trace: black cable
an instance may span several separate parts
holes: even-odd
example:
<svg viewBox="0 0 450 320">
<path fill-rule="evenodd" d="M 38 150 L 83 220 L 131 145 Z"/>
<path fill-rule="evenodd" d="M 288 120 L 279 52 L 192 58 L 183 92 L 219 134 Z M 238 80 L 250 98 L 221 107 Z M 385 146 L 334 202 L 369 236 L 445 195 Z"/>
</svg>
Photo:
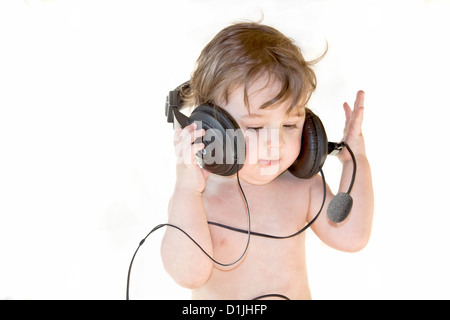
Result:
<svg viewBox="0 0 450 320">
<path fill-rule="evenodd" d="M 158 225 L 154 228 L 146 235 L 144 239 L 141 240 L 134 254 L 130 263 L 127 279 L 127 283 L 126 300 L 129 300 L 129 292 L 130 278 L 132 266 L 136 255 L 139 249 L 144 243 L 147 238 L 155 231 L 165 226 L 174 228 L 180 231 L 188 237 L 207 257 L 215 263 L 219 265 L 227 267 L 227 266 L 231 266 L 239 262 L 245 255 L 248 249 L 251 236 L 251 225 L 250 212 L 247 199 L 240 183 L 239 177 L 239 173 L 237 173 L 237 180 L 240 191 L 244 199 L 246 206 L 247 215 L 248 223 L 248 231 L 246 232 L 248 235 L 247 242 L 244 250 L 241 256 L 235 261 L 231 263 L 223 263 L 219 262 L 209 255 L 189 234 L 179 227 L 175 225 L 167 223 Z"/>
<path fill-rule="evenodd" d="M 345 146 L 349 152 L 352 158 L 353 165 L 353 169 L 352 178 L 348 191 L 347 192 L 349 195 L 351 191 L 352 190 L 356 175 L 357 165 L 355 157 L 353 152 L 349 146 L 345 141 L 342 141 L 341 144 Z"/>
<path fill-rule="evenodd" d="M 280 294 L 267 294 L 265 295 L 259 296 L 255 298 L 251 299 L 253 300 L 257 300 L 269 297 L 276 297 L 281 298 L 285 300 L 291 300 L 288 297 Z"/>
<path fill-rule="evenodd" d="M 237 180 L 239 188 L 244 200 L 246 207 L 248 222 L 248 231 L 232 227 L 217 223 L 208 221 L 208 224 L 214 225 L 234 231 L 248 234 L 247 242 L 244 250 L 241 256 L 235 261 L 231 263 L 225 264 L 217 261 L 206 252 L 189 234 L 179 227 L 168 223 L 158 225 L 149 232 L 140 242 L 130 262 L 127 279 L 126 300 L 129 300 L 129 291 L 131 271 L 136 254 L 147 238 L 155 231 L 165 226 L 174 228 L 185 234 L 190 240 L 194 242 L 207 257 L 215 263 L 224 266 L 230 266 L 235 264 L 241 260 L 245 255 L 248 249 L 251 235 L 265 237 L 275 239 L 287 239 L 298 235 L 303 232 L 313 224 L 320 214 L 324 206 L 326 197 L 326 181 L 321 167 L 319 170 L 322 178 L 323 186 L 323 198 L 321 206 L 318 212 L 314 218 L 300 230 L 293 234 L 288 236 L 275 236 L 251 231 L 251 225 L 250 212 L 247 199 L 240 183 L 239 177 L 239 173 L 237 173 Z M 289 298 L 279 294 L 269 294 L 252 299 L 255 300 L 270 296 L 279 297 L 289 300 Z M 353 185 L 353 180 L 351 186 Z"/>
<path fill-rule="evenodd" d="M 251 235 L 269 238 L 274 239 L 285 239 L 293 237 L 298 235 L 303 232 L 311 226 L 318 217 L 320 214 L 324 206 L 326 198 L 326 183 L 325 179 L 324 174 L 321 168 L 320 167 L 319 171 L 321 175 L 323 184 L 323 198 L 321 206 L 318 212 L 314 218 L 307 224 L 301 229 L 295 233 L 287 236 L 276 236 L 257 232 L 251 231 Z M 208 221 L 209 225 L 213 225 L 227 229 L 237 232 L 243 233 L 247 233 L 247 231 L 242 229 L 237 228 L 225 225 L 215 222 Z"/>
</svg>

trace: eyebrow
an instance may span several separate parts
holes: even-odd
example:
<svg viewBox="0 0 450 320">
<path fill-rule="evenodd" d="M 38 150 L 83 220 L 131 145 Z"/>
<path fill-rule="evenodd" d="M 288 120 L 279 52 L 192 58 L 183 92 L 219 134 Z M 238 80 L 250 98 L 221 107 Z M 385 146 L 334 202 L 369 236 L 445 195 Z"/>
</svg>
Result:
<svg viewBox="0 0 450 320">
<path fill-rule="evenodd" d="M 262 118 L 266 115 L 260 114 L 245 114 L 240 117 L 246 119 L 251 118 Z M 287 118 L 292 119 L 292 118 L 299 119 L 304 117 L 305 116 L 305 112 L 303 109 L 303 112 L 297 114 L 287 115 L 286 114 Z"/>
<path fill-rule="evenodd" d="M 244 114 L 246 115 L 242 115 L 241 118 L 261 118 L 265 116 L 261 114 Z"/>
</svg>

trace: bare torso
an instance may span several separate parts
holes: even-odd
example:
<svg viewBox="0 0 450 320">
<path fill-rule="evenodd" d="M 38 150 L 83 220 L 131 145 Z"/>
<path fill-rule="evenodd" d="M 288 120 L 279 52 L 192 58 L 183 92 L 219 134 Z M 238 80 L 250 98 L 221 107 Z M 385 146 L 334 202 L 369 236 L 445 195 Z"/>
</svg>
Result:
<svg viewBox="0 0 450 320">
<path fill-rule="evenodd" d="M 252 235 L 246 256 L 233 266 L 225 267 L 215 264 L 210 278 L 204 286 L 193 290 L 192 295 L 193 299 L 250 299 L 269 294 L 280 294 L 292 299 L 310 299 L 310 291 L 307 278 L 305 255 L 305 233 L 288 239 L 273 239 Z M 305 225 L 309 202 L 309 180 L 299 180 L 286 172 L 267 185 L 255 186 L 241 182 L 246 197 L 248 201 L 251 217 L 251 227 L 252 231 L 279 236 L 285 236 L 295 233 Z M 203 200 L 208 220 L 243 229 L 247 229 L 247 217 L 245 204 L 237 184 L 236 178 L 210 177 L 207 181 L 208 185 L 203 194 Z M 217 261 L 227 264 L 237 260 L 244 251 L 247 241 L 247 234 L 241 233 L 210 224 L 210 229 L 214 252 L 214 257 Z"/>
</svg>

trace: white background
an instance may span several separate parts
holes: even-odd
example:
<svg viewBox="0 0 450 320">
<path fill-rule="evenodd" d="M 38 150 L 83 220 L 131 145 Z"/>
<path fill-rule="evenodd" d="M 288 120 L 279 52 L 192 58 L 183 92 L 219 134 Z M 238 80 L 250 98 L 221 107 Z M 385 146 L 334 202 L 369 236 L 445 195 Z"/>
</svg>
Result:
<svg viewBox="0 0 450 320">
<path fill-rule="evenodd" d="M 167 92 L 188 79 L 201 49 L 223 28 L 234 22 L 244 20 L 259 21 L 264 14 L 263 23 L 273 26 L 297 41 L 307 59 L 313 59 L 321 54 L 328 42 L 329 52 L 316 67 L 319 87 L 308 105 L 323 119 L 330 140 L 340 141 L 344 124 L 343 101 L 353 102 L 358 89 L 366 90 L 366 110 L 363 128 L 372 169 L 376 203 L 372 237 L 367 247 L 359 253 L 342 253 L 325 246 L 312 232 L 308 232 L 307 251 L 309 280 L 314 299 L 450 299 L 449 212 L 447 194 L 448 173 L 449 58 L 450 2 L 434 0 L 342 1 L 323 0 L 291 1 L 194 0 L 186 1 L 87 0 L 81 1 L 57 0 L 0 1 L 0 299 L 124 299 L 129 262 L 139 242 L 154 225 L 165 222 L 167 205 L 174 183 L 174 157 L 171 126 L 165 122 L 163 106 Z M 190 299 L 189 291 L 178 287 L 164 271 L 159 254 L 163 229 L 149 238 L 137 255 L 132 274 L 131 299 Z M 332 189 L 336 191 L 341 167 L 336 159 L 330 157 L 325 166 L 325 174 Z"/>
</svg>

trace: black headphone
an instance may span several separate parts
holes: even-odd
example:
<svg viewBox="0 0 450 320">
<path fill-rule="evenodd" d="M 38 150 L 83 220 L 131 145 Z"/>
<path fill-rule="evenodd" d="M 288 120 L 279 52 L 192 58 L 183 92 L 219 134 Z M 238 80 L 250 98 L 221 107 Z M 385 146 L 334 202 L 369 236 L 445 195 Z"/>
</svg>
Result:
<svg viewBox="0 0 450 320">
<path fill-rule="evenodd" d="M 179 86 L 168 94 L 166 101 L 165 110 L 165 114 L 169 123 L 173 123 L 175 117 L 182 127 L 184 127 L 196 121 L 201 121 L 202 127 L 206 130 L 211 129 L 212 135 L 210 140 L 201 139 L 206 148 L 197 154 L 197 158 L 202 167 L 212 173 L 225 176 L 233 175 L 242 168 L 245 158 L 245 139 L 237 123 L 229 113 L 218 106 L 210 104 L 201 104 L 194 109 L 189 117 L 186 116 L 180 112 L 183 102 L 182 91 L 189 89 L 189 81 Z M 328 154 L 335 152 L 339 152 L 342 148 L 341 144 L 329 142 L 323 125 L 319 117 L 313 113 L 310 109 L 306 108 L 306 114 L 303 128 L 301 150 L 298 157 L 290 167 L 289 171 L 298 178 L 307 179 L 317 174 L 324 163 Z M 223 149 L 222 157 L 218 158 L 224 161 L 212 161 L 216 158 L 216 149 L 208 148 L 208 145 L 217 138 L 222 142 Z M 230 159 L 234 159 L 234 161 L 225 161 Z"/>
</svg>

